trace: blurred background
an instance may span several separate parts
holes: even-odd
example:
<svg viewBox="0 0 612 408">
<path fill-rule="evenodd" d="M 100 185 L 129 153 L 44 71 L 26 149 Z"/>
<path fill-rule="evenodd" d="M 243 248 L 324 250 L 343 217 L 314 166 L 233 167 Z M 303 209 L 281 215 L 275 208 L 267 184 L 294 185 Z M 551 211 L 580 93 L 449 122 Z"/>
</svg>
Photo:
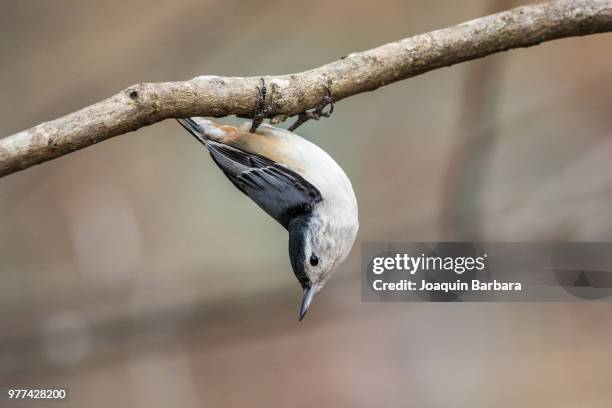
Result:
<svg viewBox="0 0 612 408">
<path fill-rule="evenodd" d="M 48 406 L 107 407 L 298 406 L 368 407 L 377 406 L 452 407 L 610 407 L 612 403 L 612 307 L 610 303 L 365 303 L 360 294 L 360 242 L 378 241 L 486 240 L 491 241 L 612 241 L 612 34 L 560 40 L 446 68 L 341 101 L 330 119 L 305 124 L 299 132 L 328 151 L 349 174 L 359 199 L 361 228 L 353 252 L 316 299 L 305 321 L 297 323 L 301 290 L 290 269 L 286 232 L 226 180 L 200 145 L 170 119 L 0 180 L 0 386 L 70 386 L 70 402 Z M 247 76 L 300 72 L 354 52 L 526 3 L 521 1 L 381 0 L 375 2 L 329 1 L 132 1 L 5 1 L 0 7 L 0 137 L 92 104 L 136 82 L 181 80 L 204 74 Z"/>
</svg>

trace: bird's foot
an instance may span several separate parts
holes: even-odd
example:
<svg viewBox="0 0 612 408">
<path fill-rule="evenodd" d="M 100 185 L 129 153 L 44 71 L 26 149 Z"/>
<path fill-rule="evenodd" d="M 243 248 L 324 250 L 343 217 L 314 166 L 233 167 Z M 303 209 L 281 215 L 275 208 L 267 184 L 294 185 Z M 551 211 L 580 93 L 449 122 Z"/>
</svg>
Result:
<svg viewBox="0 0 612 408">
<path fill-rule="evenodd" d="M 311 119 L 318 120 L 322 117 L 330 117 L 334 110 L 334 104 L 330 88 L 327 84 L 325 86 L 326 94 L 321 105 L 311 111 L 305 111 L 299 114 L 297 119 L 288 129 L 289 131 L 293 131 L 306 122 Z M 330 108 L 327 112 L 325 109 L 329 104 Z"/>
<path fill-rule="evenodd" d="M 261 77 L 261 87 L 256 87 L 258 94 L 258 99 L 257 103 L 253 117 L 251 126 L 250 133 L 255 133 L 258 127 L 262 124 L 267 112 L 265 104 L 266 97 L 267 91 L 265 80 Z"/>
</svg>

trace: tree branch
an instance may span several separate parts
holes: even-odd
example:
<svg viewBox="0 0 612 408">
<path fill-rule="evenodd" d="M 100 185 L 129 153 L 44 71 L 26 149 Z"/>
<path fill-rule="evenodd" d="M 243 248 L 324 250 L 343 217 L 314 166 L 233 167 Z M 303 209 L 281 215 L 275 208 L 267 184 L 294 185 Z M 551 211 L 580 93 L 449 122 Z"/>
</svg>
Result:
<svg viewBox="0 0 612 408">
<path fill-rule="evenodd" d="M 276 122 L 319 105 L 326 95 L 325 84 L 329 84 L 335 101 L 440 68 L 518 47 L 527 47 L 555 39 L 612 31 L 612 0 L 561 0 L 542 4 L 526 6 L 480 18 L 455 26 L 411 37 L 366 51 L 351 54 L 335 62 L 297 74 L 265 77 L 270 96 L 267 116 Z M 256 107 L 259 77 L 233 77 L 203 76 L 184 82 L 143 83 L 132 86 L 107 99 L 55 120 L 43 123 L 0 140 L 0 177 L 16 172 L 102 141 L 169 118 L 193 116 L 221 117 L 233 114 L 249 117 Z"/>
</svg>

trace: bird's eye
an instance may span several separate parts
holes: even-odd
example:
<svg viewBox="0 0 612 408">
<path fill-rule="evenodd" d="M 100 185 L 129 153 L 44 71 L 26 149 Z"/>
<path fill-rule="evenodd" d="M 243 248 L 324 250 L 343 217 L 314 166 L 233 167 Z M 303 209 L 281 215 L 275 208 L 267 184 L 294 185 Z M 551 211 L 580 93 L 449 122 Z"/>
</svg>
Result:
<svg viewBox="0 0 612 408">
<path fill-rule="evenodd" d="M 313 266 L 317 266 L 319 262 L 319 260 L 317 256 L 313 253 L 310 258 L 310 264 Z"/>
</svg>

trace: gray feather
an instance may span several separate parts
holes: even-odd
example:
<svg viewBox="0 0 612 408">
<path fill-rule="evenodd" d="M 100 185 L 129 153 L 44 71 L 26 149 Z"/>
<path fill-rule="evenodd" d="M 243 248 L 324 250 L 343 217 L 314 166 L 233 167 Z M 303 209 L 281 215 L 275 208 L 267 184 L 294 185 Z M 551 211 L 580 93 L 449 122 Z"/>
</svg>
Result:
<svg viewBox="0 0 612 408">
<path fill-rule="evenodd" d="M 248 153 L 216 141 L 207 140 L 206 144 L 214 161 L 223 171 L 236 187 L 249 197 L 265 211 L 287 229 L 291 220 L 298 216 L 310 214 L 317 203 L 323 200 L 319 190 L 298 174 L 286 166 L 259 155 Z"/>
</svg>

